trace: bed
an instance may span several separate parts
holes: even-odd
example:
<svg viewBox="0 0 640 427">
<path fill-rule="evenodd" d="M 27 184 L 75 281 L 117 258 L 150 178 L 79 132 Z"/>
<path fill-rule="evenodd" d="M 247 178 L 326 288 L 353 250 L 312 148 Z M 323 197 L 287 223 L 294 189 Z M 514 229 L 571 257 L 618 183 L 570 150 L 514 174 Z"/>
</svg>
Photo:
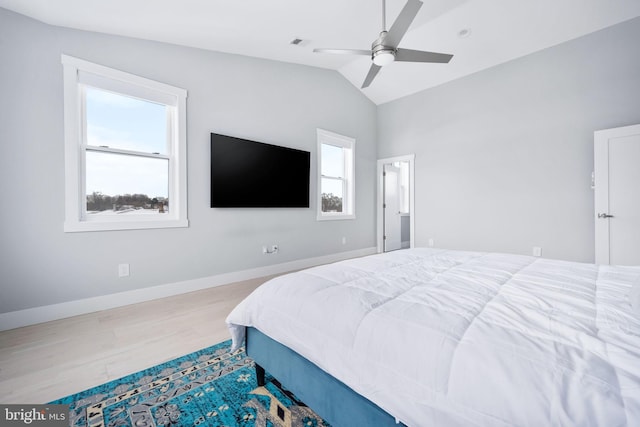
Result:
<svg viewBox="0 0 640 427">
<path fill-rule="evenodd" d="M 416 248 L 342 261 L 278 277 L 259 287 L 230 313 L 227 320 L 235 348 L 247 343 L 247 354 L 334 426 L 393 425 L 397 422 L 411 426 L 640 426 L 640 309 L 636 298 L 640 284 L 640 267 L 604 266 L 515 255 Z M 360 417 L 377 421 L 361 423 L 352 417 Z"/>
</svg>

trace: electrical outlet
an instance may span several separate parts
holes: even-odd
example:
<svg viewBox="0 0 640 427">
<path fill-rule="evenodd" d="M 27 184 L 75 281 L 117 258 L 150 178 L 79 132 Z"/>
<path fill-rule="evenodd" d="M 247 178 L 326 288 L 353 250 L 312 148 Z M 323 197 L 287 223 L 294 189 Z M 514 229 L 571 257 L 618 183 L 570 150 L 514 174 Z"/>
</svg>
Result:
<svg viewBox="0 0 640 427">
<path fill-rule="evenodd" d="M 433 238 L 429 238 L 428 241 L 428 245 L 429 247 L 433 247 L 434 245 L 434 240 Z"/>
<path fill-rule="evenodd" d="M 533 252 L 533 256 L 537 257 L 541 257 L 542 252 L 542 248 L 540 247 L 533 247 L 532 254 Z"/>
<path fill-rule="evenodd" d="M 341 241 L 342 243 L 342 245 L 346 245 L 347 241 L 347 238 L 344 236 L 343 236 Z"/>
<path fill-rule="evenodd" d="M 279 249 L 278 245 L 271 245 L 271 247 L 263 246 L 262 249 L 263 254 L 273 254 L 278 252 L 279 250 Z"/>
<path fill-rule="evenodd" d="M 128 263 L 118 264 L 118 273 L 119 277 L 128 277 L 130 274 L 130 266 Z"/>
</svg>

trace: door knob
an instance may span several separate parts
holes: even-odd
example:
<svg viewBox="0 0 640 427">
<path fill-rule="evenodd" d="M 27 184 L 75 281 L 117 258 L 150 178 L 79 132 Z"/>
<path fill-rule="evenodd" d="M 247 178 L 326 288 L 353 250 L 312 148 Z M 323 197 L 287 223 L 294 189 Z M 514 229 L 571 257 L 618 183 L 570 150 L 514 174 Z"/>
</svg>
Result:
<svg viewBox="0 0 640 427">
<path fill-rule="evenodd" d="M 598 213 L 598 218 L 611 218 L 615 216 L 605 213 Z"/>
</svg>

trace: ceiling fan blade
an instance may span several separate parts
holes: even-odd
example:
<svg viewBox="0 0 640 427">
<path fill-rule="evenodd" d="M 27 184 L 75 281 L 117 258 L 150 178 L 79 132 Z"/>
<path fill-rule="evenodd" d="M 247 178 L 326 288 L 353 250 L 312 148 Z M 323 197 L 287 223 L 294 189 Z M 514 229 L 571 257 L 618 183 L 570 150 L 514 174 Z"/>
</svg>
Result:
<svg viewBox="0 0 640 427">
<path fill-rule="evenodd" d="M 419 0 L 408 0 L 407 4 L 406 4 L 389 30 L 384 40 L 384 45 L 386 46 L 397 47 L 413 21 L 415 18 L 423 3 Z"/>
<path fill-rule="evenodd" d="M 369 86 L 378 73 L 382 67 L 379 66 L 372 63 L 369 71 L 363 83 L 361 88 L 363 89 Z"/>
<path fill-rule="evenodd" d="M 343 54 L 366 55 L 371 56 L 372 53 L 371 50 L 348 49 L 340 49 L 322 48 L 318 48 L 313 50 L 313 52 L 320 53 Z"/>
<path fill-rule="evenodd" d="M 454 55 L 448 54 L 438 53 L 432 52 L 398 48 L 395 55 L 395 61 L 412 62 L 442 63 L 448 63 Z"/>
</svg>

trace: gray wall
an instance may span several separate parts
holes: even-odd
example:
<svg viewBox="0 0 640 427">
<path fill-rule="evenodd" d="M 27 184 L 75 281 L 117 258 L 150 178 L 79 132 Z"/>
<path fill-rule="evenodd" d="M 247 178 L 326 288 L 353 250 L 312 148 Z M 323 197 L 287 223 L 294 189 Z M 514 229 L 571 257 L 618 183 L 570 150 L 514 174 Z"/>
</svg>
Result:
<svg viewBox="0 0 640 427">
<path fill-rule="evenodd" d="M 0 8 L 0 84 L 1 89 L 0 140 L 2 152 L 0 159 L 1 204 L 0 313 L 198 278 L 345 251 L 375 247 L 376 107 L 336 72 L 314 68 L 50 26 Z M 189 228 L 79 233 L 64 233 L 64 177 L 63 98 L 61 53 L 73 56 L 187 89 L 188 183 Z M 209 209 L 209 133 L 213 131 L 311 151 L 311 209 Z M 319 221 L 315 220 L 316 127 L 356 138 L 356 221 Z M 116 276 L 118 263 L 131 263 L 131 277 L 121 279 Z M 262 245 L 279 244 L 279 255 L 262 255 Z"/>
<path fill-rule="evenodd" d="M 416 170 L 415 237 L 417 246 L 425 246 L 432 237 L 436 247 L 531 254 L 533 246 L 541 246 L 543 257 L 590 262 L 594 261 L 593 193 L 590 187 L 590 176 L 593 169 L 593 131 L 640 123 L 640 18 L 601 31 L 378 107 L 378 157 L 383 158 L 414 153 Z"/>
</svg>

